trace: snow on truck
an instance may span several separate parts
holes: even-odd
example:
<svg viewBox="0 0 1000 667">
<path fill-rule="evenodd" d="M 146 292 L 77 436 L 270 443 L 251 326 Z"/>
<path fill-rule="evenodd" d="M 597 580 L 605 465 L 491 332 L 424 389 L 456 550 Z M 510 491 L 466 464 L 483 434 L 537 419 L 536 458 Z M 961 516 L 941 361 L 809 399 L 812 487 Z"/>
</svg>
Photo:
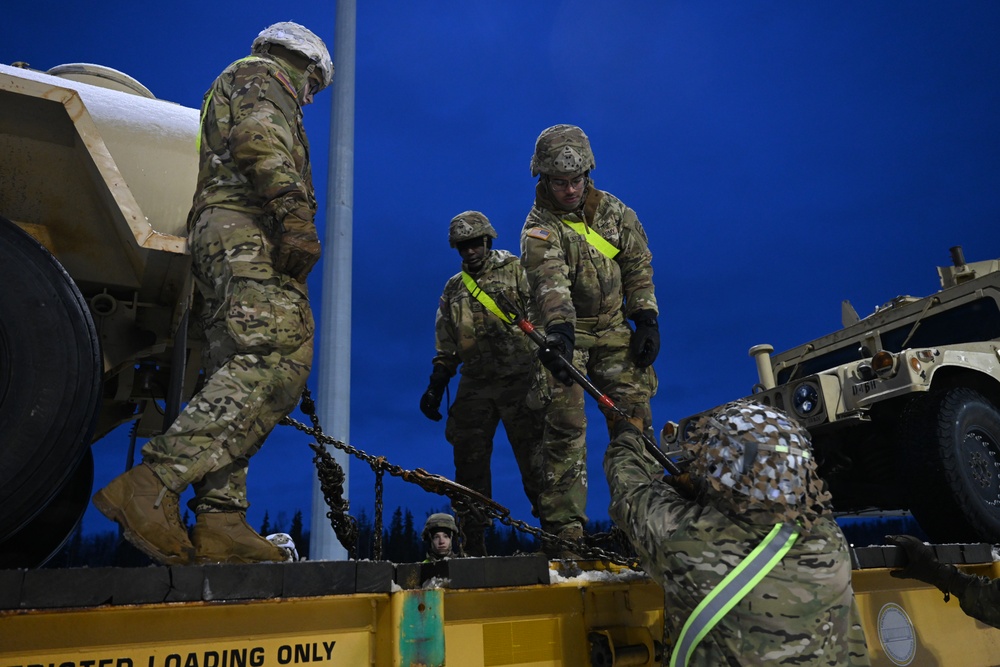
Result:
<svg viewBox="0 0 1000 667">
<path fill-rule="evenodd" d="M 843 329 L 777 354 L 766 344 L 751 347 L 760 378 L 753 388 L 753 399 L 786 410 L 810 430 L 823 477 L 829 482 L 836 511 L 857 512 L 872 509 L 910 511 L 933 542 L 1000 542 L 1000 259 L 966 263 L 961 247 L 951 248 L 952 265 L 938 267 L 941 290 L 927 297 L 898 296 L 862 319 L 846 300 L 842 304 Z M 666 449 L 672 449 L 696 415 L 667 424 L 660 440 Z"/>
</svg>

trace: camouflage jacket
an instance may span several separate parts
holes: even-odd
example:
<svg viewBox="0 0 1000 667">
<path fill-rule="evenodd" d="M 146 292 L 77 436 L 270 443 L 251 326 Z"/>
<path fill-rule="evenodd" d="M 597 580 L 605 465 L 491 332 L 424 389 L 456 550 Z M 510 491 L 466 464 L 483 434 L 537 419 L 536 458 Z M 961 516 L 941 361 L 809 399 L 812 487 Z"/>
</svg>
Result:
<svg viewBox="0 0 1000 667">
<path fill-rule="evenodd" d="M 302 110 L 296 93 L 301 87 L 304 74 L 272 55 L 254 55 L 234 62 L 222 72 L 205 95 L 202 107 L 199 176 L 193 204 L 189 217 L 189 226 L 204 208 L 215 206 L 257 214 L 267 212 L 273 221 L 280 222 L 288 212 L 297 210 L 303 219 L 312 220 L 317 209 L 309 159 L 309 148 L 302 120 Z"/>
<path fill-rule="evenodd" d="M 588 180 L 588 192 L 581 210 L 573 212 L 559 211 L 546 196 L 543 183 L 536 185 L 536 201 L 525 222 L 521 237 L 521 259 L 539 314 L 540 323 L 545 327 L 561 323 L 576 325 L 578 318 L 598 318 L 597 328 L 603 328 L 602 323 L 622 312 L 628 318 L 640 310 L 657 310 L 647 236 L 634 211 L 610 193 L 598 190 Z M 612 260 L 585 240 L 582 235 L 562 221 L 586 222 L 588 233 L 595 232 L 620 251 Z"/>
<path fill-rule="evenodd" d="M 860 619 L 853 597 L 849 551 L 843 533 L 831 518 L 821 518 L 809 533 L 802 534 L 782 560 L 705 635 L 692 654 L 690 665 L 807 665 L 816 666 L 869 665 L 869 660 Z M 713 588 L 759 544 L 773 526 L 746 523 L 683 496 L 662 479 L 663 472 L 646 452 L 637 434 L 625 433 L 610 444 L 603 462 L 611 493 L 610 516 L 631 540 L 647 573 L 663 586 L 665 634 L 671 644 L 675 642 L 688 616 Z"/>
<path fill-rule="evenodd" d="M 461 363 L 461 374 L 477 378 L 518 375 L 527 375 L 532 363 L 535 346 L 519 329 L 500 320 L 498 316 L 489 310 L 467 289 L 460 272 L 448 280 L 442 293 L 435 320 L 435 342 L 436 354 L 432 363 L 443 365 L 453 376 Z M 491 249 L 485 259 L 482 270 L 473 277 L 480 288 L 494 299 L 501 291 L 519 308 L 522 315 L 528 315 L 529 294 L 524 273 L 516 257 L 506 250 Z"/>
<path fill-rule="evenodd" d="M 957 581 L 949 586 L 950 590 L 958 597 L 962 610 L 968 615 L 986 624 L 1000 628 L 1000 579 L 991 579 L 987 577 L 962 573 L 958 573 Z"/>
</svg>

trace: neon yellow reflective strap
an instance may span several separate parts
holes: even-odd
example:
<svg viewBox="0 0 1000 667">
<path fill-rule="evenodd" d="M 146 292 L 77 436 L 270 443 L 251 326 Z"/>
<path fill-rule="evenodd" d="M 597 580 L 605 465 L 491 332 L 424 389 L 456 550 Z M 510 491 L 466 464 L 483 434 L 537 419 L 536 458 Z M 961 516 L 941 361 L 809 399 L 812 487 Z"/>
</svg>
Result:
<svg viewBox="0 0 1000 667">
<path fill-rule="evenodd" d="M 196 140 L 196 149 L 200 154 L 200 148 L 204 131 L 204 121 L 208 106 L 211 102 L 214 93 L 214 89 L 211 89 L 208 94 L 203 105 L 199 121 L 199 131 Z"/>
<path fill-rule="evenodd" d="M 799 534 L 793 525 L 783 523 L 775 525 L 758 546 L 705 597 L 688 617 L 678 637 L 669 662 L 670 667 L 686 666 L 695 648 L 713 627 L 775 567 L 793 545 Z"/>
<path fill-rule="evenodd" d="M 508 324 L 512 323 L 512 317 L 501 310 L 490 296 L 480 288 L 473 278 L 464 270 L 461 274 L 463 282 L 471 294 L 475 298 L 488 310 L 493 313 L 503 321 Z"/>
<path fill-rule="evenodd" d="M 585 223 L 572 221 L 564 219 L 561 221 L 585 238 L 588 244 L 595 248 L 609 259 L 613 259 L 621 251 L 595 231 L 589 229 Z"/>
</svg>

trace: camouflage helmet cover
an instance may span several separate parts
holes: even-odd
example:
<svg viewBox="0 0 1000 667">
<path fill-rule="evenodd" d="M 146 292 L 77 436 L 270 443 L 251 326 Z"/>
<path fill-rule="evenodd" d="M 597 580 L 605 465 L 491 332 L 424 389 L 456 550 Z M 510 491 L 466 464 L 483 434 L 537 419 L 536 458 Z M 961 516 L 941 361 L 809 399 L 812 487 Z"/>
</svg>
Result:
<svg viewBox="0 0 1000 667">
<path fill-rule="evenodd" d="M 737 401 L 726 405 L 696 421 L 683 445 L 692 459 L 689 469 L 692 478 L 702 480 L 713 505 L 732 516 L 744 516 L 750 513 L 767 515 L 768 520 L 797 522 L 808 530 L 819 517 L 830 514 L 830 495 L 823 481 L 819 478 L 808 432 L 781 410 L 750 401 Z"/>
<path fill-rule="evenodd" d="M 265 51 L 268 44 L 277 44 L 302 55 L 314 63 L 319 71 L 323 89 L 331 83 L 334 72 L 334 66 L 328 50 L 323 40 L 302 25 L 292 22 L 279 22 L 267 27 L 259 33 L 252 44 L 252 52 L 257 53 Z"/>
<path fill-rule="evenodd" d="M 450 221 L 449 230 L 449 244 L 453 248 L 462 242 L 486 236 L 496 239 L 498 235 L 486 216 L 479 211 L 466 211 L 457 215 Z"/>
<path fill-rule="evenodd" d="M 589 171 L 595 168 L 595 159 L 587 136 L 582 129 L 574 125 L 560 124 L 545 129 L 537 138 L 530 165 L 532 177 L 541 174 L 558 176 L 573 175 Z"/>
<path fill-rule="evenodd" d="M 444 529 L 448 530 L 453 537 L 458 531 L 454 517 L 446 513 L 434 513 L 429 516 L 425 523 L 422 533 L 423 539 L 428 540 L 432 537 L 435 532 Z"/>
</svg>

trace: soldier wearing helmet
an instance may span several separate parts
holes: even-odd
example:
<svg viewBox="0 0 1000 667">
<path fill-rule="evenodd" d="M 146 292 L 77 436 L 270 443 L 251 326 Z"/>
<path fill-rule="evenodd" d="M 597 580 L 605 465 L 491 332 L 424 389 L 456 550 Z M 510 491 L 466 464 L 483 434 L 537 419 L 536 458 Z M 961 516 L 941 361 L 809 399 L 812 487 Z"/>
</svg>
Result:
<svg viewBox="0 0 1000 667">
<path fill-rule="evenodd" d="M 265 28 L 252 42 L 250 55 L 229 65 L 215 80 L 203 98 L 199 143 L 200 165 L 197 186 L 188 220 L 193 275 L 205 333 L 207 382 L 163 435 L 152 438 L 143 449 L 143 464 L 118 477 L 94 496 L 95 506 L 122 526 L 126 538 L 155 560 L 169 565 L 196 562 L 252 562 L 285 560 L 287 552 L 270 543 L 245 523 L 247 463 L 276 424 L 294 408 L 307 380 L 312 363 L 314 326 L 305 280 L 320 256 L 320 244 L 314 220 L 317 207 L 301 110 L 316 93 L 331 84 L 334 68 L 322 39 L 299 24 L 284 21 Z M 195 494 L 189 505 L 197 516 L 191 539 L 179 518 L 178 497 L 190 485 Z"/>
<path fill-rule="evenodd" d="M 446 282 L 435 318 L 435 352 L 429 384 L 420 401 L 420 409 L 429 419 L 440 421 L 440 404 L 451 377 L 460 371 L 461 379 L 445 425 L 445 437 L 454 449 L 455 481 L 492 498 L 491 458 L 497 426 L 502 422 L 520 471 L 524 491 L 534 509 L 542 486 L 540 452 L 543 423 L 541 413 L 526 405 L 535 346 L 509 319 L 494 299 L 503 294 L 526 313 L 530 301 L 524 273 L 516 257 L 507 251 L 491 248 L 497 233 L 486 216 L 479 211 L 464 211 L 449 222 L 449 243 L 462 258 L 462 270 Z M 464 511 L 460 514 L 467 556 L 486 556 L 484 534 L 490 520 Z"/>
<path fill-rule="evenodd" d="M 531 175 L 538 177 L 533 206 L 526 219 L 521 236 L 521 258 L 541 324 L 547 332 L 545 347 L 537 354 L 540 361 L 538 384 L 543 390 L 538 402 L 548 403 L 543 451 L 545 476 L 550 482 L 541 494 L 539 509 L 543 529 L 569 541 L 581 538 L 586 520 L 586 423 L 583 389 L 572 382 L 562 360 L 572 361 L 642 429 L 651 427 L 650 399 L 657 387 L 652 365 L 659 351 L 658 315 L 647 236 L 634 211 L 613 195 L 596 188 L 590 174 L 596 163 L 587 135 L 578 126 L 562 124 L 547 128 L 538 137 L 530 164 Z M 610 429 L 617 414 L 603 408 Z M 570 558 L 571 552 L 555 554 Z"/>
<path fill-rule="evenodd" d="M 669 665 L 733 665 L 766 663 L 770 665 L 869 665 L 869 659 L 851 583 L 851 564 L 847 541 L 831 515 L 830 496 L 817 474 L 809 433 L 782 411 L 748 400 L 725 405 L 694 422 L 683 445 L 691 464 L 682 476 L 665 478 L 661 467 L 646 451 L 638 430 L 625 421 L 616 425 L 614 438 L 605 453 L 604 469 L 611 493 L 610 516 L 636 548 L 643 569 L 663 587 L 665 597 L 664 644 L 673 648 Z"/>
<path fill-rule="evenodd" d="M 422 531 L 422 538 L 425 546 L 426 554 L 425 562 L 444 560 L 455 557 L 454 544 L 458 531 L 455 519 L 448 513 L 434 513 L 429 516 Z"/>
</svg>

